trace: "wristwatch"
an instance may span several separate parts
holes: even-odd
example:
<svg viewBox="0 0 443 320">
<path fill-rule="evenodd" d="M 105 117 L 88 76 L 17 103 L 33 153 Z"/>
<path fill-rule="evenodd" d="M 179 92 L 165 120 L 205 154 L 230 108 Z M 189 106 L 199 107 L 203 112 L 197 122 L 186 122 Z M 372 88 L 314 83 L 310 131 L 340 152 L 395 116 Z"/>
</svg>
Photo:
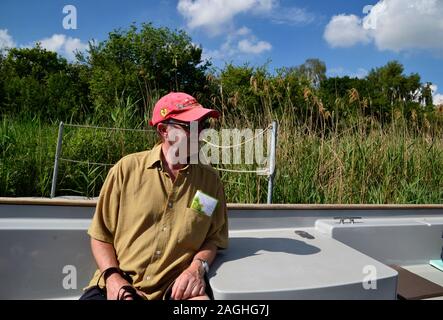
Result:
<svg viewBox="0 0 443 320">
<path fill-rule="evenodd" d="M 196 260 L 200 261 L 202 265 L 206 275 L 207 273 L 208 275 L 209 269 L 209 265 L 207 261 L 199 258 L 195 258 L 194 260 Z"/>
</svg>

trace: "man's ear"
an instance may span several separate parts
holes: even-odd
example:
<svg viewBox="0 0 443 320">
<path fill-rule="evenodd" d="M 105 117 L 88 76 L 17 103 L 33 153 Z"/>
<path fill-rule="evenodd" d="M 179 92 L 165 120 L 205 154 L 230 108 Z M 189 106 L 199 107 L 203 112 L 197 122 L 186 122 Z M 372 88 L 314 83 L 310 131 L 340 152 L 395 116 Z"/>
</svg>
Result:
<svg viewBox="0 0 443 320">
<path fill-rule="evenodd" d="M 164 123 L 159 123 L 156 128 L 158 133 L 163 140 L 166 141 L 167 139 L 168 134 L 167 129 L 167 125 L 163 124 Z"/>
</svg>

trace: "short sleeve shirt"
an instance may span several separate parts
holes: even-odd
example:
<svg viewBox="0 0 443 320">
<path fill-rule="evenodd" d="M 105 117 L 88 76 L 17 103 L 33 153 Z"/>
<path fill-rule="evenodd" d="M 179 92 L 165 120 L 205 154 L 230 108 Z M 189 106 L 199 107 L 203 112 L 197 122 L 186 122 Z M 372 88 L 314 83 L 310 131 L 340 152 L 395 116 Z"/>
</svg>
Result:
<svg viewBox="0 0 443 320">
<path fill-rule="evenodd" d="M 223 186 L 217 172 L 209 166 L 201 164 L 191 164 L 180 170 L 174 183 L 163 168 L 161 158 L 161 144 L 157 144 L 152 150 L 137 153 L 126 156 L 110 169 L 100 193 L 96 208 L 88 234 L 94 239 L 113 244 L 121 270 L 131 275 L 133 286 L 145 293 L 148 299 L 161 299 L 168 286 L 188 267 L 196 253 L 204 244 L 213 244 L 222 250 L 228 247 L 228 226 L 226 204 Z M 197 191 L 219 200 L 211 216 L 191 208 L 191 204 Z M 100 273 L 98 269 L 88 286 L 96 285 Z"/>
</svg>

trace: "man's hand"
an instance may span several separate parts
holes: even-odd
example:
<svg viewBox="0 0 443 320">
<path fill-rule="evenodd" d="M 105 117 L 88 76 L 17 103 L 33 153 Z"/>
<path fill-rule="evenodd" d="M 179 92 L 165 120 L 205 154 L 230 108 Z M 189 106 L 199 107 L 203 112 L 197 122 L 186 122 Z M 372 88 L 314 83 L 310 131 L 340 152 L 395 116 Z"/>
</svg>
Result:
<svg viewBox="0 0 443 320">
<path fill-rule="evenodd" d="M 203 296 L 205 293 L 205 287 L 206 285 L 203 277 L 203 273 L 200 261 L 193 261 L 189 267 L 185 270 L 182 273 L 175 281 L 172 289 L 171 298 L 175 300 L 179 300 L 192 298 L 198 296 Z"/>
<path fill-rule="evenodd" d="M 123 289 L 120 289 L 124 286 L 130 285 L 130 283 L 126 280 L 119 274 L 115 273 L 110 275 L 106 281 L 106 286 L 107 300 L 117 300 L 120 293 L 120 298 L 124 300 L 133 300 L 133 299 L 129 293 Z M 136 290 L 139 295 L 143 296 L 143 292 L 142 294 L 139 290 Z"/>
</svg>

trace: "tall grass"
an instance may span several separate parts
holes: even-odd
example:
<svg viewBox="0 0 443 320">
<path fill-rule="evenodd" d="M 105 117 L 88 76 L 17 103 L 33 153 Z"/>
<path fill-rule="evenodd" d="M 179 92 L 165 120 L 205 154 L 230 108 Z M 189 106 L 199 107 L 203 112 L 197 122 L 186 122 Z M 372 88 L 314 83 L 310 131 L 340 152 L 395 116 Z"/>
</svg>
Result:
<svg viewBox="0 0 443 320">
<path fill-rule="evenodd" d="M 443 202 L 443 145 L 441 141 L 429 140 L 424 137 L 415 137 L 403 134 L 398 128 L 378 131 L 372 131 L 368 134 L 363 136 L 357 132 L 350 131 L 342 135 L 336 135 L 326 138 L 313 135 L 297 136 L 295 130 L 292 141 L 280 139 L 278 158 L 288 161 L 280 161 L 276 181 L 276 189 L 275 194 L 277 202 L 284 202 L 287 198 L 296 203 L 437 203 Z"/>
<path fill-rule="evenodd" d="M 223 115 L 219 128 L 264 128 L 273 120 L 278 120 L 279 126 L 277 157 L 277 171 L 273 200 L 277 203 L 397 203 L 443 203 L 443 141 L 440 129 L 430 127 L 428 119 L 406 121 L 402 114 L 397 114 L 388 125 L 382 125 L 362 111 L 345 123 L 338 113 L 332 114 L 326 111 L 314 93 L 306 91 L 305 100 L 308 110 L 304 119 L 296 119 L 290 100 L 282 96 L 277 109 L 271 96 L 263 95 L 260 108 L 248 115 L 241 101 L 235 101 L 235 110 L 225 104 L 228 98 L 222 96 L 213 98 L 213 105 L 221 106 Z M 26 120 L 3 118 L 0 124 L 0 196 L 49 196 L 58 124 L 44 124 L 35 118 Z M 123 155 L 151 148 L 157 139 L 154 133 L 65 128 L 62 158 L 91 162 L 84 164 L 61 161 L 56 195 L 77 195 L 89 197 L 97 196 L 110 166 L 90 163 L 114 164 Z M 244 174 L 221 172 L 228 202 L 249 203 L 265 202 L 267 193 L 267 178 L 248 173 Z M 144 129 L 146 123 L 132 111 L 133 101 L 120 99 L 116 105 L 110 125 Z M 337 110 L 353 103 L 363 110 L 367 102 L 361 101 L 355 92 L 350 92 L 349 101 L 336 100 Z M 252 170 L 254 166 L 232 166 L 226 168 Z"/>
<path fill-rule="evenodd" d="M 352 107 L 358 109 L 354 116 L 347 119 L 340 118 L 340 112 L 332 113 L 328 112 L 322 102 L 309 88 L 304 91 L 306 106 L 306 114 L 302 120 L 296 118 L 294 110 L 299 106 L 292 105 L 289 97 L 282 97 L 277 108 L 270 93 L 261 99 L 261 113 L 254 113 L 247 122 L 225 111 L 222 127 L 227 127 L 258 124 L 263 127 L 273 120 L 278 120 L 279 126 L 277 156 L 277 173 L 275 183 L 273 200 L 277 203 L 283 203 L 402 204 L 443 203 L 443 133 L 438 121 L 432 126 L 426 116 L 421 119 L 413 116 L 410 122 L 399 110 L 395 110 L 393 118 L 384 125 L 365 113 L 369 101 L 361 99 L 356 89 L 350 90 L 348 99 L 337 99 L 332 109 L 341 110 Z M 229 199 L 236 202 L 264 202 L 266 198 L 266 178 L 247 175 L 228 174 L 223 175 Z M 233 107 L 244 111 L 241 100 Z M 441 118 L 443 113 L 436 110 L 436 116 Z M 226 108 L 221 98 L 218 102 Z"/>
<path fill-rule="evenodd" d="M 123 156 L 148 149 L 155 144 L 156 139 L 154 131 L 145 132 L 141 131 L 133 132 L 114 130 L 95 129 L 85 128 L 71 128 L 67 127 L 64 134 L 61 158 L 65 160 L 60 161 L 59 178 L 57 184 L 58 194 L 69 194 L 87 197 L 92 197 L 97 196 L 103 183 L 109 168 Z M 77 161 L 72 162 L 68 160 Z"/>
<path fill-rule="evenodd" d="M 56 136 L 56 127 L 54 127 L 42 124 L 38 119 L 30 120 L 24 122 L 16 121 L 6 118 L 2 118 L 0 124 L 0 148 L 1 152 L 0 167 L 0 195 L 29 196 L 47 195 L 50 188 L 52 173 L 52 161 L 51 157 L 54 153 L 55 147 L 53 140 Z"/>
</svg>

